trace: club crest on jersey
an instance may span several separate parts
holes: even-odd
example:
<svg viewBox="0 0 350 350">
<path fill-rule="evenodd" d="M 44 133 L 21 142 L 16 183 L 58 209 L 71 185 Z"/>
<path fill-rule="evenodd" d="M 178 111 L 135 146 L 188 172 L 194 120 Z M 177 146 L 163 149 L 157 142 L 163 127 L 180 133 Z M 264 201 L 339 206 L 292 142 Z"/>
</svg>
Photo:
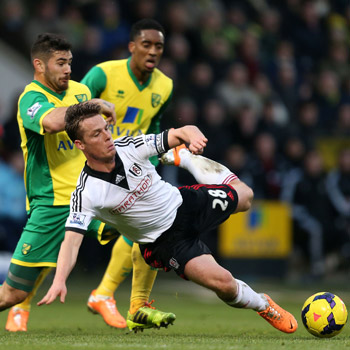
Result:
<svg viewBox="0 0 350 350">
<path fill-rule="evenodd" d="M 179 264 L 176 259 L 172 257 L 169 261 L 169 264 L 172 268 L 177 269 L 178 269 L 180 265 Z"/>
<path fill-rule="evenodd" d="M 37 103 L 36 103 L 29 108 L 27 110 L 27 115 L 30 116 L 31 119 L 33 119 L 36 114 L 42 106 L 38 101 Z"/>
<path fill-rule="evenodd" d="M 77 94 L 79 95 L 75 95 L 76 99 L 80 102 L 84 102 L 88 100 L 88 99 L 86 94 Z"/>
<path fill-rule="evenodd" d="M 70 220 L 70 223 L 73 224 L 83 225 L 85 220 L 86 215 L 84 215 L 80 213 L 73 213 L 73 214 Z"/>
<path fill-rule="evenodd" d="M 152 107 L 156 107 L 160 104 L 161 100 L 161 96 L 159 94 L 153 93 L 152 94 L 151 100 L 152 106 Z"/>
<path fill-rule="evenodd" d="M 30 251 L 32 247 L 32 245 L 30 244 L 24 243 L 22 247 L 22 251 L 21 249 L 23 255 L 27 255 Z"/>
<path fill-rule="evenodd" d="M 130 167 L 129 172 L 135 176 L 141 176 L 142 174 L 142 170 L 140 166 L 135 163 Z"/>
</svg>

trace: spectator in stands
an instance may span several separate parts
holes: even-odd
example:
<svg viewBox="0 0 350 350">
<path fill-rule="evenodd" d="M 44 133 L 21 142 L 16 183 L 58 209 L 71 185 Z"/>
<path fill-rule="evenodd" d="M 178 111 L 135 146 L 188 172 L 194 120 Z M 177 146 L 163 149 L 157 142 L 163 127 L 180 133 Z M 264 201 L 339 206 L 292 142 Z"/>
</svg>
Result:
<svg viewBox="0 0 350 350">
<path fill-rule="evenodd" d="M 340 81 L 336 73 L 330 70 L 321 71 L 316 82 L 316 90 L 315 100 L 318 106 L 319 110 L 319 127 L 324 133 L 328 133 L 334 123 L 335 117 L 337 115 L 339 104 L 341 101 L 341 88 Z"/>
<path fill-rule="evenodd" d="M 347 265 L 349 265 L 350 259 L 350 147 L 340 151 L 338 161 L 338 167 L 329 173 L 326 184 L 327 192 L 333 206 L 336 212 L 334 223 L 333 221 L 335 232 L 339 235 L 333 234 L 333 246 L 335 245 L 339 257 L 343 259 Z"/>
<path fill-rule="evenodd" d="M 284 162 L 282 157 L 278 154 L 275 140 L 271 134 L 263 132 L 257 135 L 254 142 L 254 152 L 251 157 L 249 163 L 249 170 L 253 179 L 253 186 L 256 199 L 278 199 L 280 195 L 282 180 L 284 173 Z"/>
<path fill-rule="evenodd" d="M 350 103 L 346 103 L 348 104 L 343 104 L 339 106 L 338 112 L 332 131 L 333 136 L 337 137 L 341 137 L 345 138 L 350 136 Z"/>
<path fill-rule="evenodd" d="M 326 173 L 322 157 L 316 150 L 310 150 L 305 156 L 303 172 L 299 180 L 296 184 L 292 196 L 293 220 L 294 226 L 293 231 L 294 245 L 302 249 L 304 256 L 308 261 L 310 274 L 317 278 L 325 275 L 325 256 L 327 244 L 331 243 L 334 233 L 334 214 L 329 197 L 326 190 Z"/>
<path fill-rule="evenodd" d="M 230 67 L 227 73 L 226 79 L 219 83 L 216 88 L 217 92 L 219 98 L 224 102 L 228 109 L 230 114 L 237 112 L 240 107 L 248 105 L 257 112 L 261 112 L 261 103 L 259 97 L 249 84 L 248 69 L 241 63 L 235 61 Z"/>
</svg>

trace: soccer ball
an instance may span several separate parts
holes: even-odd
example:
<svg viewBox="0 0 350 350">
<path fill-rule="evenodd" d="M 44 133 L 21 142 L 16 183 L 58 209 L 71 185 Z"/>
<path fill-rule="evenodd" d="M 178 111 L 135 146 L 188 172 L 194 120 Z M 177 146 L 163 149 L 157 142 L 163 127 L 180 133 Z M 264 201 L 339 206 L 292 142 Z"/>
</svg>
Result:
<svg viewBox="0 0 350 350">
<path fill-rule="evenodd" d="M 303 323 L 308 332 L 317 337 L 326 338 L 333 337 L 341 332 L 347 320 L 348 313 L 344 302 L 337 296 L 328 292 L 319 292 L 309 297 L 305 302 L 303 306 L 301 315 Z"/>
</svg>

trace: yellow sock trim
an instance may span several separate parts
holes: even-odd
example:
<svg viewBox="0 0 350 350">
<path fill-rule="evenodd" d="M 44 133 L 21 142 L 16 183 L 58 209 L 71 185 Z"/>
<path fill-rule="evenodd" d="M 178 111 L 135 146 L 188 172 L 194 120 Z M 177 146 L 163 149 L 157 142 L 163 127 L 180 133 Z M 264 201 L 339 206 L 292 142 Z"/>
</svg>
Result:
<svg viewBox="0 0 350 350">
<path fill-rule="evenodd" d="M 114 245 L 109 263 L 102 280 L 100 284 L 96 290 L 96 294 L 101 295 L 112 297 L 114 296 L 114 292 L 130 273 L 132 270 L 132 262 L 131 255 L 132 247 L 120 236 Z"/>
<path fill-rule="evenodd" d="M 15 305 L 15 307 L 17 307 L 27 311 L 30 311 L 31 307 L 31 302 L 34 296 L 35 296 L 38 289 L 44 280 L 45 278 L 52 269 L 51 267 L 45 267 L 47 268 L 43 268 L 34 284 L 33 290 L 29 293 L 27 297 L 22 303 Z"/>
<path fill-rule="evenodd" d="M 130 302 L 130 313 L 136 313 L 137 309 L 143 306 L 149 299 L 157 273 L 157 270 L 152 269 L 149 265 L 146 264 L 141 254 L 138 244 L 134 243 L 132 251 L 133 269 L 132 288 Z"/>
</svg>

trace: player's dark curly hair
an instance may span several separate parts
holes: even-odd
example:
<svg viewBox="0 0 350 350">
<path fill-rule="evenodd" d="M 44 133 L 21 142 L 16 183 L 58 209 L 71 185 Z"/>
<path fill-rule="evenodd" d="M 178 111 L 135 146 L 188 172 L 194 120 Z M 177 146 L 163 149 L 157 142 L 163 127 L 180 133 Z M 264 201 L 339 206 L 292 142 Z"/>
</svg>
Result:
<svg viewBox="0 0 350 350">
<path fill-rule="evenodd" d="M 47 61 L 55 51 L 71 51 L 72 46 L 64 37 L 58 34 L 50 33 L 43 33 L 38 36 L 36 40 L 33 44 L 31 50 L 31 59 L 38 58 L 43 59 L 41 60 Z"/>
<path fill-rule="evenodd" d="M 85 102 L 70 106 L 67 110 L 65 116 L 65 130 L 72 141 L 78 140 L 82 140 L 82 135 L 81 131 L 79 127 L 81 122 L 86 119 L 93 117 L 101 113 L 101 108 L 98 104 L 91 102 Z"/>
<path fill-rule="evenodd" d="M 163 27 L 160 23 L 153 19 L 149 18 L 145 18 L 133 24 L 131 28 L 130 35 L 130 41 L 135 41 L 136 37 L 140 35 L 142 30 L 154 29 L 155 30 L 160 31 L 165 37 L 165 32 Z"/>
</svg>

